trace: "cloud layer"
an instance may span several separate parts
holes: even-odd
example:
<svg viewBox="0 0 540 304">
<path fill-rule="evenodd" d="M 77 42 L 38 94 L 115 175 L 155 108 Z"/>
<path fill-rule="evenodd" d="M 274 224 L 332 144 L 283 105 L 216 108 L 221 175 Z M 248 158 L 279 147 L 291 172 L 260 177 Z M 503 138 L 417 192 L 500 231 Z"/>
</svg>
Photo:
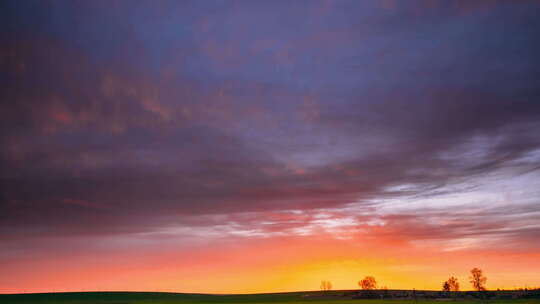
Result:
<svg viewBox="0 0 540 304">
<path fill-rule="evenodd" d="M 293 3 L 248 1 L 207 3 L 193 2 L 128 3 L 99 1 L 87 2 L 3 2 L 0 59 L 2 83 L 0 113 L 1 173 L 0 238 L 10 249 L 0 253 L 0 263 L 29 248 L 47 255 L 52 250 L 39 239 L 93 239 L 83 247 L 92 248 L 110 238 L 140 244 L 176 241 L 196 247 L 203 239 L 228 242 L 243 240 L 324 236 L 341 241 L 379 240 L 379 245 L 393 243 L 416 248 L 434 247 L 447 251 L 496 248 L 537 255 L 539 202 L 540 126 L 539 80 L 540 24 L 533 11 L 539 6 L 535 1 L 457 3 L 448 1 L 359 3 L 354 1 Z"/>
</svg>

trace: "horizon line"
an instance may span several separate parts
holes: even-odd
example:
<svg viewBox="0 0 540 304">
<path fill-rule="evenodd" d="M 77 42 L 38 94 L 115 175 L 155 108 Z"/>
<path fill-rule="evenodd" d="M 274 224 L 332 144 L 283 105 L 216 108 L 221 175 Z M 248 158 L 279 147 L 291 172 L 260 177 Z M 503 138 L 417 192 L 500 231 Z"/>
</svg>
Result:
<svg viewBox="0 0 540 304">
<path fill-rule="evenodd" d="M 190 292 L 168 291 L 137 291 L 115 290 L 110 290 L 74 291 L 57 291 L 35 292 L 4 293 L 0 291 L 0 295 L 26 295 L 49 294 L 58 294 L 81 293 L 153 293 L 174 294 L 197 295 L 220 296 L 249 295 L 258 295 L 281 294 L 293 293 L 314 292 L 326 293 L 339 292 L 368 291 L 363 289 L 336 289 L 327 291 L 319 290 L 304 290 L 292 291 L 270 292 L 226 293 L 210 293 Z M 448 292 L 452 293 L 471 292 L 480 292 L 480 291 L 471 289 L 455 291 L 444 291 L 437 289 L 392 289 L 388 288 L 386 289 L 374 289 L 370 291 L 416 291 L 421 292 L 425 291 L 434 292 Z M 532 290 L 538 290 L 540 287 L 517 287 L 519 288 L 508 289 L 500 288 L 483 290 L 487 292 L 502 291 L 523 291 L 523 289 Z"/>
</svg>

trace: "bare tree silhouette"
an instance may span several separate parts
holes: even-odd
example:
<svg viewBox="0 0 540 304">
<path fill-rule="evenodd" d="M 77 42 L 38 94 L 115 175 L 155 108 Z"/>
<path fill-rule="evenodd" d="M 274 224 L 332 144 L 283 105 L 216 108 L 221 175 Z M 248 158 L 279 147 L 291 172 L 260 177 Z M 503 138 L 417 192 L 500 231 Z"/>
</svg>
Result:
<svg viewBox="0 0 540 304">
<path fill-rule="evenodd" d="M 332 283 L 329 281 L 323 280 L 320 285 L 320 289 L 324 291 L 328 291 L 332 289 Z"/>
<path fill-rule="evenodd" d="M 443 283 L 443 291 L 459 291 L 459 284 L 458 279 L 452 276 L 448 279 L 448 280 Z"/>
<path fill-rule="evenodd" d="M 358 282 L 359 286 L 364 290 L 371 290 L 376 289 L 376 285 L 377 285 L 375 278 L 372 276 L 366 276 L 365 278 Z"/>
<path fill-rule="evenodd" d="M 472 284 L 473 288 L 479 291 L 484 291 L 486 290 L 485 286 L 486 280 L 487 282 L 487 277 L 483 276 L 483 273 L 481 269 L 475 267 L 471 270 L 470 283 Z"/>
<path fill-rule="evenodd" d="M 446 280 L 443 284 L 443 286 L 442 290 L 446 292 L 450 291 L 450 286 L 448 282 Z"/>
</svg>

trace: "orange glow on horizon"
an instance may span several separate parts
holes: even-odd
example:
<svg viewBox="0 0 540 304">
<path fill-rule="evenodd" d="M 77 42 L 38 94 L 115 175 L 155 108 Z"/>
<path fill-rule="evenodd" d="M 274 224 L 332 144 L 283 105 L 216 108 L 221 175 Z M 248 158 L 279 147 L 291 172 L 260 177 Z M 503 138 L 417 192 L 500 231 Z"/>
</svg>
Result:
<svg viewBox="0 0 540 304">
<path fill-rule="evenodd" d="M 202 248 L 195 253 L 178 251 L 160 252 L 132 252 L 126 255 L 118 254 L 29 261 L 24 270 L 14 276 L 13 280 L 21 282 L 13 287 L 4 286 L 2 292 L 97 291 L 101 290 L 194 292 L 199 293 L 254 293 L 317 290 L 321 280 L 331 280 L 334 289 L 358 289 L 357 282 L 366 275 L 373 275 L 377 280 L 379 288 L 385 286 L 390 289 L 418 289 L 439 290 L 443 281 L 451 275 L 458 277 L 462 290 L 471 289 L 468 280 L 469 270 L 477 266 L 483 269 L 488 278 L 487 289 L 513 289 L 517 287 L 534 286 L 537 279 L 535 270 L 540 267 L 540 254 L 533 253 L 521 254 L 491 251 L 467 252 L 437 252 L 432 249 L 408 247 L 396 247 L 391 244 L 375 247 L 353 240 L 339 240 L 328 238 L 298 238 L 293 240 L 285 238 L 276 238 L 224 245 L 220 249 Z M 29 281 L 26 271 L 34 274 Z"/>
</svg>

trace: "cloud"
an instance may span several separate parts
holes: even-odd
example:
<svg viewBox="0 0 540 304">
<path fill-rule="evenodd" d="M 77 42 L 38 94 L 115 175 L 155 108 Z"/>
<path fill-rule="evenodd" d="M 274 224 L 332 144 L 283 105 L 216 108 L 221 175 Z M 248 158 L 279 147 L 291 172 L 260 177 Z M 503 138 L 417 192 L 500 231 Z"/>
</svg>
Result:
<svg viewBox="0 0 540 304">
<path fill-rule="evenodd" d="M 202 17 L 214 8 L 195 5 L 185 14 L 182 7 L 151 8 L 145 2 L 126 11 L 123 19 L 112 16 L 123 11 L 122 5 L 106 12 L 101 2 L 85 12 L 74 5 L 47 8 L 47 12 L 80 14 L 79 28 L 67 20 L 39 15 L 25 26 L 23 21 L 31 17 L 13 6 L 10 33 L 2 41 L 0 74 L 6 85 L 0 107 L 1 177 L 0 236 L 3 240 L 30 239 L 43 236 L 177 235 L 186 238 L 206 234 L 218 237 L 220 231 L 232 238 L 327 234 L 345 238 L 377 238 L 400 239 L 406 243 L 445 243 L 490 239 L 499 245 L 510 240 L 525 248 L 538 229 L 529 220 L 536 211 L 523 211 L 519 220 L 509 217 L 504 211 L 517 206 L 491 207 L 468 215 L 449 208 L 446 216 L 421 207 L 406 213 L 377 214 L 389 200 L 414 198 L 434 207 L 447 207 L 445 202 L 428 200 L 456 192 L 474 196 L 477 181 L 493 173 L 513 181 L 524 171 L 534 175 L 538 167 L 540 106 L 537 82 L 538 66 L 533 59 L 540 45 L 530 4 L 490 5 L 446 11 L 444 6 L 388 6 L 396 13 L 382 14 L 387 8 L 363 8 L 364 4 L 313 5 L 313 14 L 303 18 L 303 6 L 294 6 L 279 20 L 259 3 L 215 8 L 215 20 Z M 534 199 L 530 177 L 515 184 Z M 539 203 L 520 194 L 519 209 Z M 96 21 L 102 19 L 110 30 L 95 30 Z M 478 201 L 471 199 L 464 208 L 473 208 Z"/>
</svg>

